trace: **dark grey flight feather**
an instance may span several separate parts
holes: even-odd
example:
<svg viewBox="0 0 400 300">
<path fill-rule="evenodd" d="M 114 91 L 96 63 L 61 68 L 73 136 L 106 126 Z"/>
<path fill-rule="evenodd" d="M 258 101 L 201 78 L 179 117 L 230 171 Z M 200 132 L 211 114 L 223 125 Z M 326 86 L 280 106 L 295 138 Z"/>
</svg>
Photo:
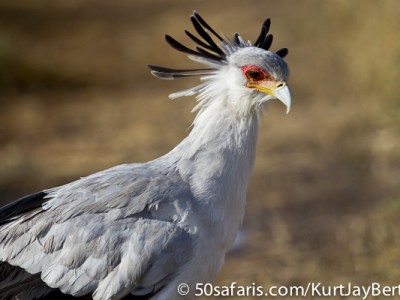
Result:
<svg viewBox="0 0 400 300">
<path fill-rule="evenodd" d="M 225 37 L 221 37 L 195 10 L 190 17 L 193 26 L 200 38 L 196 36 L 187 30 L 185 30 L 186 35 L 197 45 L 194 49 L 188 48 L 169 35 L 164 36 L 170 46 L 179 51 L 209 62 L 209 63 L 217 65 L 225 64 L 227 57 L 231 52 L 226 47 L 240 48 L 253 46 L 267 50 L 270 48 L 273 40 L 272 34 L 267 34 L 270 28 L 271 22 L 269 18 L 265 20 L 261 28 L 261 32 L 253 45 L 244 42 L 238 33 L 235 33 L 232 40 Z M 172 69 L 153 65 L 149 65 L 152 74 L 162 79 L 171 79 L 196 76 L 203 76 L 213 74 L 211 73 L 217 69 L 213 68 L 193 69 Z M 288 48 L 282 48 L 275 53 L 283 59 L 288 53 Z M 222 43 L 218 46 L 209 33 L 210 33 Z"/>
<path fill-rule="evenodd" d="M 77 297 L 65 294 L 56 289 L 49 288 L 41 279 L 39 274 L 30 274 L 21 268 L 9 264 L 3 261 L 0 265 L 0 282 L 7 280 L 14 280 L 19 279 L 14 283 L 10 282 L 10 285 L 4 288 L 0 288 L 1 300 L 11 300 L 18 299 L 18 297 L 24 298 L 28 294 L 32 296 L 33 293 L 38 296 L 42 294 L 40 290 L 47 291 L 48 294 L 40 296 L 40 300 L 75 300 L 80 299 L 93 300 L 92 296 L 89 294 L 83 296 Z M 157 290 L 150 290 L 149 292 L 140 296 L 129 294 L 121 299 L 123 300 L 144 300 L 149 299 L 156 294 Z"/>
<path fill-rule="evenodd" d="M 0 209 L 0 226 L 8 222 L 13 218 L 19 215 L 30 211 L 39 207 L 46 201 L 45 199 L 46 193 L 42 191 L 24 197 L 17 200 L 5 206 Z"/>
</svg>

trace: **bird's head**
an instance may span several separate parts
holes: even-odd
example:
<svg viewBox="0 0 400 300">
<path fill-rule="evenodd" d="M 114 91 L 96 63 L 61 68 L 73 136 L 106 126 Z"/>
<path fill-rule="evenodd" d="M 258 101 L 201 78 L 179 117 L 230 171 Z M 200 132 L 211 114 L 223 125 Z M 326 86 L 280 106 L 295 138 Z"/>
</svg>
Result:
<svg viewBox="0 0 400 300">
<path fill-rule="evenodd" d="M 256 42 L 246 41 L 236 32 L 231 40 L 224 35 L 217 34 L 196 11 L 192 13 L 191 20 L 195 29 L 201 38 L 196 37 L 188 31 L 184 31 L 197 45 L 193 50 L 181 44 L 170 36 L 166 34 L 166 41 L 174 48 L 189 55 L 189 59 L 205 64 L 208 68 L 184 69 L 175 69 L 151 65 L 152 74 L 162 79 L 172 79 L 193 76 L 201 76 L 203 83 L 190 89 L 171 94 L 170 98 L 200 94 L 200 102 L 208 101 L 208 94 L 212 93 L 216 95 L 224 88 L 225 93 L 240 95 L 236 99 L 241 98 L 250 99 L 256 107 L 272 99 L 277 99 L 285 104 L 289 113 L 291 102 L 291 98 L 287 83 L 289 72 L 288 66 L 283 59 L 288 53 L 286 47 L 275 52 L 269 51 L 272 41 L 272 35 L 268 33 L 270 25 L 269 18 L 263 23 L 261 31 Z M 215 43 L 210 34 L 219 39 L 219 45 Z"/>
</svg>

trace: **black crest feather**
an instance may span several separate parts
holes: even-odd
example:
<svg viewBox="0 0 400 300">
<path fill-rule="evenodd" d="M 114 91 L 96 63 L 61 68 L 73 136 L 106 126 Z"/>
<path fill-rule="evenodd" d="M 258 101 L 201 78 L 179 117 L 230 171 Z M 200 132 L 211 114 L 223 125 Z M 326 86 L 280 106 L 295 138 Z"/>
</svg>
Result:
<svg viewBox="0 0 400 300">
<path fill-rule="evenodd" d="M 252 45 L 244 42 L 238 33 L 235 33 L 232 40 L 220 35 L 195 11 L 189 16 L 193 26 L 198 36 L 193 34 L 187 30 L 185 30 L 186 35 L 197 45 L 194 49 L 190 49 L 168 35 L 165 36 L 166 41 L 170 46 L 179 51 L 193 56 L 202 58 L 212 63 L 218 64 L 222 64 L 226 63 L 226 58 L 229 53 L 227 46 L 240 47 L 247 47 Z M 181 69 L 183 70 L 162 67 L 154 65 L 149 65 L 153 75 L 163 79 L 171 79 L 192 76 L 200 76 L 207 75 L 216 70 L 215 68 Z M 269 18 L 264 21 L 261 31 L 253 46 L 267 50 L 270 48 L 273 40 L 273 35 L 268 33 L 270 28 L 271 22 Z M 288 48 L 282 48 L 275 53 L 283 59 L 288 53 Z M 219 40 L 220 46 L 213 40 L 213 37 Z"/>
<path fill-rule="evenodd" d="M 220 63 L 224 61 L 226 57 L 226 55 L 223 51 L 214 41 L 207 31 L 208 30 L 216 37 L 220 40 L 223 41 L 223 40 L 200 16 L 197 12 L 193 12 L 190 18 L 195 29 L 198 34 L 203 40 L 202 40 L 185 29 L 185 33 L 198 45 L 195 50 L 190 49 L 180 43 L 170 36 L 166 34 L 166 40 L 171 46 L 177 50 L 188 54 L 205 58 Z"/>
<path fill-rule="evenodd" d="M 283 57 L 287 56 L 288 52 L 289 52 L 287 48 L 281 48 L 283 49 L 279 49 L 276 53 L 278 55 L 282 58 L 285 58 Z"/>
<path fill-rule="evenodd" d="M 263 43 L 269 30 L 271 23 L 270 19 L 268 17 L 264 22 L 262 26 L 261 31 L 255 43 L 254 42 L 254 46 L 262 48 L 261 47 L 261 46 Z"/>
</svg>

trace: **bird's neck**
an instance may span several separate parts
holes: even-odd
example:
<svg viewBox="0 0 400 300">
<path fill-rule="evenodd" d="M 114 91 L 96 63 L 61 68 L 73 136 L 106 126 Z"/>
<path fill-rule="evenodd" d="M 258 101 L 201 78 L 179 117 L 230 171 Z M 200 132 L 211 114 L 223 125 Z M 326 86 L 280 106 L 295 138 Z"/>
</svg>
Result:
<svg viewBox="0 0 400 300">
<path fill-rule="evenodd" d="M 254 158 L 258 132 L 259 116 L 256 112 L 243 112 L 232 107 L 222 101 L 209 104 L 199 112 L 193 124 L 192 130 L 188 136 L 183 142 L 187 148 L 189 156 L 201 153 L 215 154 L 220 153 L 225 158 L 229 158 L 229 164 L 235 164 L 231 159 L 236 158 L 242 161 L 248 159 L 251 167 Z"/>
<path fill-rule="evenodd" d="M 250 162 L 251 167 L 254 160 L 260 114 L 260 107 L 255 105 L 249 94 L 243 94 L 241 89 L 237 89 L 237 84 L 232 86 L 225 80 L 225 76 L 216 76 L 214 80 L 210 81 L 202 93 L 198 95 L 199 105 L 195 109 L 198 113 L 193 123 L 193 128 L 189 135 L 182 143 L 189 146 L 192 152 L 200 152 L 217 153 L 221 151 L 225 153 L 225 157 L 229 154 L 241 160 L 248 158 Z"/>
<path fill-rule="evenodd" d="M 245 198 L 248 183 L 254 161 L 258 130 L 259 116 L 256 112 L 245 112 L 237 111 L 226 102 L 220 101 L 219 102 L 209 103 L 199 113 L 195 119 L 193 129 L 186 139 L 181 142 L 173 152 L 179 156 L 177 168 L 183 179 L 187 181 L 195 198 L 211 204 L 202 206 L 212 210 L 204 213 L 210 215 L 211 222 L 227 218 L 232 220 L 231 226 L 233 231 L 240 225 L 244 214 Z"/>
</svg>

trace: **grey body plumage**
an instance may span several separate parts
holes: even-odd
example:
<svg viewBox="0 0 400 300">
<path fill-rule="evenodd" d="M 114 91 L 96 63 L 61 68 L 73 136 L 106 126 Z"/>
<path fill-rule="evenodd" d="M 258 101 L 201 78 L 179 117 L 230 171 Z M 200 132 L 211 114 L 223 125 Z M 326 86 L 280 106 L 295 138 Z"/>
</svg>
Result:
<svg viewBox="0 0 400 300">
<path fill-rule="evenodd" d="M 190 19 L 202 40 L 187 32 L 188 36 L 199 45 L 195 50 L 185 47 L 170 36 L 166 37 L 168 43 L 176 49 L 189 54 L 189 58 L 205 64 L 206 68 L 180 70 L 151 65 L 152 74 L 165 80 L 189 76 L 201 76 L 203 83 L 193 88 L 170 95 L 172 98 L 198 94 L 197 114 L 191 133 L 170 152 L 163 156 L 147 163 L 121 165 L 80 179 L 71 183 L 28 196 L 0 209 L 0 299 L 32 299 L 45 296 L 57 290 L 76 297 L 90 295 L 95 299 L 119 299 L 128 295 L 147 296 L 153 299 L 181 299 L 176 289 L 178 284 L 186 282 L 193 292 L 196 283 L 210 281 L 222 265 L 226 251 L 233 242 L 243 218 L 247 186 L 254 161 L 261 106 L 270 99 L 279 99 L 290 109 L 290 95 L 287 86 L 288 68 L 282 58 L 288 53 L 286 48 L 275 53 L 268 51 L 273 37 L 268 34 L 269 20 L 264 23 L 259 37 L 254 45 L 245 41 L 237 34 L 230 40 L 216 33 L 195 11 Z M 214 42 L 209 32 L 219 40 L 219 46 Z M 190 293 L 185 297 L 189 298 L 194 295 Z"/>
</svg>

